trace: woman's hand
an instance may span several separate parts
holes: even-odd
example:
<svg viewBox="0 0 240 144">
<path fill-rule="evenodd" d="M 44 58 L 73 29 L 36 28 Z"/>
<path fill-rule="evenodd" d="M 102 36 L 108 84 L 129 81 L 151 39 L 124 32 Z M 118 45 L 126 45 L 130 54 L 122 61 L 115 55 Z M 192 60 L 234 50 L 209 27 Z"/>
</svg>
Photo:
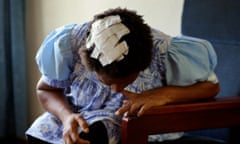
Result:
<svg viewBox="0 0 240 144">
<path fill-rule="evenodd" d="M 61 121 L 63 125 L 63 134 L 64 144 L 88 144 L 91 142 L 81 139 L 79 136 L 78 130 L 80 126 L 82 131 L 87 133 L 88 131 L 88 125 L 87 123 L 80 114 L 73 113 L 64 95 L 64 89 L 58 88 L 53 87 L 44 82 L 43 78 L 41 78 L 38 83 L 37 88 L 37 95 L 41 103 L 46 110 L 54 115 L 61 120 Z"/>
<path fill-rule="evenodd" d="M 73 113 L 67 116 L 66 117 L 63 122 L 63 134 L 64 144 L 90 144 L 90 142 L 86 140 L 80 138 L 79 135 L 79 127 L 83 132 L 88 133 L 89 129 L 88 130 L 88 125 L 87 123 L 80 114 L 77 114 Z"/>
<path fill-rule="evenodd" d="M 140 94 L 129 92 L 128 91 L 124 91 L 122 92 L 127 98 L 127 100 L 125 100 L 123 105 L 121 108 L 120 107 L 116 113 L 117 115 L 126 114 L 123 116 L 127 116 L 134 115 L 140 116 L 144 113 L 149 109 L 154 106 L 158 106 L 165 105 L 168 101 L 167 97 L 160 96 L 159 94 L 157 95 L 154 94 L 154 91 L 150 90 L 145 92 L 144 92 Z"/>
<path fill-rule="evenodd" d="M 204 82 L 199 82 L 192 85 L 186 86 L 167 86 L 150 90 L 144 92 L 140 94 L 132 93 L 133 92 L 124 91 L 122 92 L 127 98 L 122 107 L 117 110 L 116 113 L 118 115 L 125 114 L 125 116 L 135 115 L 140 116 L 146 112 L 150 108 L 155 106 L 159 106 L 172 103 L 187 102 L 195 101 L 205 99 L 209 99 L 215 97 L 219 91 L 219 85 L 218 83 L 206 82 L 208 81 Z"/>
</svg>

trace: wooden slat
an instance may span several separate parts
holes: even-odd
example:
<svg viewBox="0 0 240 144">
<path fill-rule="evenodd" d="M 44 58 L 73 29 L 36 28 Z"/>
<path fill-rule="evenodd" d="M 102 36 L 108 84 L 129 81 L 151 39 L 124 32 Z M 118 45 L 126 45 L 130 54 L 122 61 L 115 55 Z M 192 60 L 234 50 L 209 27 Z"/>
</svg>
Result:
<svg viewBox="0 0 240 144">
<path fill-rule="evenodd" d="M 218 128 L 225 127 L 240 126 L 240 97 L 222 97 L 207 101 L 191 103 L 180 104 L 168 105 L 157 107 L 152 108 L 144 115 L 138 118 L 135 117 L 123 118 L 122 125 L 122 143 L 125 144 L 136 144 L 134 143 L 143 144 L 147 144 L 147 136 L 150 134 L 164 133 L 171 132 L 185 131 L 201 129 Z"/>
</svg>

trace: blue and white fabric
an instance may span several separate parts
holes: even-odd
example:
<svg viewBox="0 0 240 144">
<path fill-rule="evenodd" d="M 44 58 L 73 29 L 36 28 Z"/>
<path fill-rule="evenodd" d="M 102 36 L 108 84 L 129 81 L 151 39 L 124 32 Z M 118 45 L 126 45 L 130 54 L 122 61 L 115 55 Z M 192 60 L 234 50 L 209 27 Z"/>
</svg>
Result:
<svg viewBox="0 0 240 144">
<path fill-rule="evenodd" d="M 66 90 L 66 96 L 74 112 L 79 113 L 85 118 L 89 125 L 97 121 L 102 121 L 105 125 L 107 129 L 109 138 L 109 144 L 117 144 L 121 136 L 121 116 L 116 116 L 115 112 L 122 104 L 124 97 L 121 93 L 116 93 L 98 80 L 95 73 L 87 71 L 85 67 L 82 65 L 81 60 L 78 55 L 78 51 L 84 43 L 84 41 L 87 31 L 88 23 L 80 25 L 76 24 L 70 24 L 57 29 L 48 35 L 43 42 L 36 56 L 36 61 L 43 78 L 46 83 L 54 87 L 65 88 Z M 209 76 L 214 75 L 214 70 L 216 63 L 216 56 L 212 47 L 208 42 L 196 38 L 180 37 L 172 38 L 154 29 L 152 29 L 154 49 L 153 50 L 153 58 L 150 66 L 139 74 L 137 78 L 132 84 L 128 85 L 125 89 L 133 92 L 140 93 L 143 91 L 167 85 L 186 85 L 201 81 L 209 80 Z M 63 144 L 62 133 L 63 128 L 59 119 L 50 113 L 46 112 L 36 120 L 26 132 L 27 134 L 47 142 L 55 144 Z M 173 133 L 175 134 L 159 135 L 156 137 L 153 136 L 149 139 L 156 141 L 162 141 L 168 139 L 178 138 L 182 136 L 182 133 Z M 217 82 L 216 78 L 212 80 L 212 81 Z"/>
</svg>

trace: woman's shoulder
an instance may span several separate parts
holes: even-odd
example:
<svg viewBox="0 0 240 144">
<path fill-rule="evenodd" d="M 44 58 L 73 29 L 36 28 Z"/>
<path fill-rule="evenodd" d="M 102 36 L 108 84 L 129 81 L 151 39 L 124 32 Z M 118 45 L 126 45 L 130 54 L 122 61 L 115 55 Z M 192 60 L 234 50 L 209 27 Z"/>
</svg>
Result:
<svg viewBox="0 0 240 144">
<path fill-rule="evenodd" d="M 73 57 L 71 47 L 71 32 L 75 25 L 77 24 L 68 24 L 59 27 L 55 29 L 45 37 L 45 38 L 37 52 L 35 59 L 41 73 L 49 79 L 51 80 L 66 81 L 69 79 L 69 74 L 71 73 L 73 66 L 73 61 L 72 63 Z"/>
<path fill-rule="evenodd" d="M 199 38 L 192 37 L 186 36 L 178 36 L 173 38 L 168 48 L 168 51 L 166 56 L 165 65 L 168 72 L 166 74 L 167 78 L 167 82 L 168 84 L 177 85 L 185 85 L 192 84 L 198 81 L 206 81 L 211 73 L 213 73 L 217 63 L 217 56 L 211 44 L 211 43 L 206 40 Z"/>
<path fill-rule="evenodd" d="M 153 39 L 153 48 L 156 52 L 156 50 L 159 51 L 160 49 L 160 53 L 166 53 L 169 45 L 171 41 L 172 37 L 166 34 L 159 30 L 152 28 L 151 31 Z"/>
</svg>

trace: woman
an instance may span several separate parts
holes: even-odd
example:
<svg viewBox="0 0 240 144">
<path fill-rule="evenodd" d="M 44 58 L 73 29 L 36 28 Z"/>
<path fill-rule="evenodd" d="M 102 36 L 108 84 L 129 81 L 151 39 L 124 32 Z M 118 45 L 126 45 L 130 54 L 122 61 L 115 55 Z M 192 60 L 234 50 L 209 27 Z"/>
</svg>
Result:
<svg viewBox="0 0 240 144">
<path fill-rule="evenodd" d="M 214 69 L 216 65 L 216 56 L 214 50 L 207 41 L 195 38 L 185 37 L 176 37 L 172 38 L 159 31 L 150 28 L 136 12 L 125 9 L 118 8 L 108 10 L 100 14 L 96 15 L 92 21 L 81 25 L 77 24 L 67 25 L 56 30 L 49 34 L 43 42 L 37 54 L 36 59 L 38 65 L 42 76 L 37 85 L 37 95 L 40 101 L 47 112 L 38 118 L 26 132 L 29 143 L 51 143 L 58 144 L 62 143 L 69 144 L 86 144 L 88 143 L 115 144 L 120 142 L 121 126 L 121 121 L 122 115 L 126 116 L 133 115 L 141 116 L 147 110 L 153 106 L 157 106 L 186 101 L 193 101 L 213 97 L 218 93 L 219 89 L 217 78 L 214 73 Z M 179 138 L 183 133 L 174 133 L 170 137 Z M 160 135 L 161 140 L 169 139 L 169 135 Z"/>
</svg>

